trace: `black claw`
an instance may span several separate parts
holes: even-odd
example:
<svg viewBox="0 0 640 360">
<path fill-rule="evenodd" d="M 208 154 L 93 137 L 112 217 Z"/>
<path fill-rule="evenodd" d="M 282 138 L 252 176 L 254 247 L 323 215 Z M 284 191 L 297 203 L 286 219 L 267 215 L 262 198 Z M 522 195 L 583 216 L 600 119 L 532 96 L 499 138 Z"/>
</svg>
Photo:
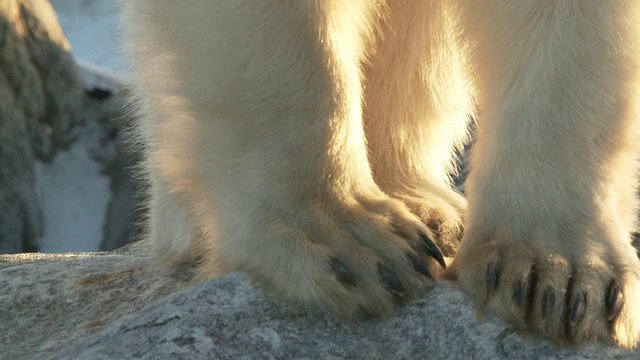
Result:
<svg viewBox="0 0 640 360">
<path fill-rule="evenodd" d="M 606 298 L 607 317 L 608 321 L 614 320 L 620 312 L 622 306 L 624 301 L 624 294 L 619 286 L 612 282 L 608 290 L 607 299 Z"/>
<path fill-rule="evenodd" d="M 390 292 L 395 295 L 399 297 L 404 297 L 404 289 L 399 279 L 395 273 L 389 268 L 385 264 L 378 263 L 377 269 L 380 281 L 382 282 L 384 287 Z"/>
<path fill-rule="evenodd" d="M 547 286 L 544 291 L 542 296 L 541 305 L 541 314 L 543 319 L 548 317 L 548 316 L 551 312 L 554 306 L 555 300 L 555 295 L 551 286 Z"/>
<path fill-rule="evenodd" d="M 343 264 L 338 260 L 336 258 L 330 257 L 329 262 L 330 267 L 332 271 L 336 274 L 338 279 L 344 286 L 349 287 L 355 287 L 356 285 L 355 277 L 351 271 Z"/>
<path fill-rule="evenodd" d="M 586 301 L 587 301 L 585 293 L 581 291 L 577 293 L 573 303 L 571 307 L 570 317 L 569 318 L 569 322 L 571 327 L 575 327 L 583 318 L 586 312 Z"/>
<path fill-rule="evenodd" d="M 512 291 L 512 298 L 516 305 L 519 306 L 521 305 L 527 292 L 527 286 L 526 279 L 519 279 L 513 284 Z"/>
<path fill-rule="evenodd" d="M 408 258 L 412 264 L 414 270 L 430 278 L 433 278 L 429 270 L 419 258 L 416 254 L 410 252 L 406 254 Z"/>
<path fill-rule="evenodd" d="M 425 252 L 439 263 L 443 269 L 446 269 L 446 264 L 444 260 L 443 256 L 441 252 L 435 243 L 424 233 L 420 232 L 419 235 L 422 241 L 424 246 L 422 247 Z"/>
<path fill-rule="evenodd" d="M 494 262 L 489 264 L 486 271 L 485 275 L 485 279 L 487 287 L 487 296 L 490 296 L 497 287 L 499 281 L 500 273 L 500 266 L 498 262 Z"/>
</svg>

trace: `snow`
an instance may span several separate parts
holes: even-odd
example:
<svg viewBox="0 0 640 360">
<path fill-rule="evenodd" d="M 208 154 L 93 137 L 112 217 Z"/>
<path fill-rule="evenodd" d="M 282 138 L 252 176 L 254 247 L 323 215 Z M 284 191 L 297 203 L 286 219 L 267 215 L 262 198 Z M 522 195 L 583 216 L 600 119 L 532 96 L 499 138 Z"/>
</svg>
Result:
<svg viewBox="0 0 640 360">
<path fill-rule="evenodd" d="M 99 143 L 100 132 L 96 124 L 89 123 L 79 130 L 78 140 L 68 150 L 58 153 L 52 163 L 39 163 L 35 164 L 36 189 L 43 212 L 44 222 L 44 234 L 37 242 L 41 252 L 62 252 L 97 251 L 102 240 L 104 219 L 111 194 L 109 178 L 101 174 L 102 166 L 91 157 L 92 147 Z M 127 69 L 120 53 L 120 44 L 117 20 L 117 0 L 50 0 L 58 14 L 60 22 L 72 46 L 74 57 L 82 63 L 84 68 L 91 68 L 91 63 L 118 73 L 126 73 Z"/>
<path fill-rule="evenodd" d="M 37 162 L 35 167 L 36 183 L 36 190 L 44 217 L 44 234 L 38 241 L 39 251 L 44 252 L 58 252 L 98 251 L 102 239 L 103 233 L 103 224 L 111 194 L 110 189 L 110 179 L 101 174 L 102 166 L 91 158 L 92 145 L 98 143 L 101 130 L 94 125 L 89 124 L 80 130 L 79 138 L 69 150 L 57 154 L 53 162 L 45 163 Z"/>
</svg>

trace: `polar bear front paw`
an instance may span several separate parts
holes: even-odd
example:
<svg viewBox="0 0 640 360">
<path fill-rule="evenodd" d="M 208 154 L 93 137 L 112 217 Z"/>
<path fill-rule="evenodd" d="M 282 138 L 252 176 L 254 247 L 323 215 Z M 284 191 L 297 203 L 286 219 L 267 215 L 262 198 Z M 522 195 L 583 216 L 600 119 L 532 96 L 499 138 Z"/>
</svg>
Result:
<svg viewBox="0 0 640 360">
<path fill-rule="evenodd" d="M 402 201 L 406 204 L 410 211 L 420 218 L 429 228 L 435 236 L 435 241 L 442 251 L 445 256 L 451 257 L 457 254 L 464 231 L 464 215 L 466 211 L 466 201 L 464 197 L 453 190 L 448 188 L 425 187 L 419 189 L 415 188 L 404 188 L 401 190 L 391 192 L 391 196 Z"/>
<path fill-rule="evenodd" d="M 238 229 L 228 238 L 234 238 L 234 242 L 222 243 L 219 249 L 220 257 L 213 262 L 222 262 L 227 269 L 247 272 L 279 299 L 311 309 L 319 308 L 345 319 L 353 319 L 365 316 L 383 316 L 391 314 L 397 304 L 405 304 L 419 296 L 425 289 L 430 280 L 438 277 L 445 264 L 444 257 L 434 242 L 430 230 L 411 213 L 402 202 L 392 199 L 383 198 L 373 200 L 337 201 L 326 201 L 314 206 L 300 205 L 281 211 L 272 208 L 251 219 L 244 219 L 242 229 L 252 228 L 248 233 Z"/>
<path fill-rule="evenodd" d="M 595 339 L 611 341 L 622 347 L 634 347 L 640 338 L 640 263 L 634 249 L 629 245 L 627 254 L 622 254 L 614 248 L 599 247 L 593 241 L 562 250 L 562 246 L 535 244 L 498 237 L 477 241 L 470 236 L 463 243 L 460 253 L 451 266 L 449 274 L 455 275 L 461 288 L 475 300 L 480 313 L 493 313 L 515 325 L 518 329 L 545 337 L 555 342 L 576 344 Z"/>
</svg>

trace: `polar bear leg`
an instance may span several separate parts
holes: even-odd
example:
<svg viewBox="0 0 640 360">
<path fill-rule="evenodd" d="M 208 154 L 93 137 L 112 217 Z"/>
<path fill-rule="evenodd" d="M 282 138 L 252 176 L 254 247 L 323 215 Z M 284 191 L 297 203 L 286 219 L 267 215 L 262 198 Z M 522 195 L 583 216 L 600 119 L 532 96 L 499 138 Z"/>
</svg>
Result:
<svg viewBox="0 0 640 360">
<path fill-rule="evenodd" d="M 244 271 L 271 289 L 272 293 L 291 302 L 323 309 L 349 319 L 360 314 L 387 315 L 397 303 L 405 303 L 419 295 L 444 262 L 441 254 L 429 237 L 429 229 L 399 201 L 390 198 L 376 186 L 369 166 L 362 122 L 360 68 L 379 1 L 326 0 L 320 1 L 225 1 L 182 2 L 171 0 L 137 0 L 124 3 L 131 18 L 126 29 L 136 68 L 136 78 L 146 103 L 146 121 L 142 122 L 151 154 L 163 159 L 158 166 L 173 192 L 183 194 L 195 222 L 204 235 L 203 274 L 216 274 L 219 269 Z"/>
<path fill-rule="evenodd" d="M 467 184 L 469 207 L 466 234 L 452 268 L 462 288 L 476 300 L 481 310 L 497 314 L 520 328 L 555 339 L 578 343 L 594 338 L 609 339 L 622 346 L 633 347 L 640 339 L 640 261 L 630 241 L 635 205 L 639 129 L 640 9 L 635 1 L 586 1 L 494 1 L 468 2 L 466 21 L 468 33 L 478 42 L 473 59 L 477 67 L 476 77 L 479 81 L 480 125 L 477 142 L 472 153 L 472 172 Z"/>
<path fill-rule="evenodd" d="M 198 230 L 185 203 L 185 199 L 181 199 L 179 194 L 171 192 L 164 180 L 160 177 L 151 178 L 148 209 L 147 237 L 151 245 L 151 249 L 161 262 L 177 265 L 193 260 L 197 255 L 197 243 L 200 238 Z"/>
<path fill-rule="evenodd" d="M 366 135 L 374 177 L 379 186 L 388 194 L 404 201 L 438 235 L 438 242 L 444 252 L 451 256 L 459 245 L 466 202 L 463 197 L 451 189 L 450 179 L 455 149 L 460 147 L 467 134 L 467 120 L 472 110 L 472 99 L 464 50 L 460 41 L 459 14 L 456 2 L 411 0 L 392 0 L 387 2 L 386 15 L 381 23 L 381 31 L 374 54 L 366 71 L 366 89 L 364 114 Z"/>
</svg>

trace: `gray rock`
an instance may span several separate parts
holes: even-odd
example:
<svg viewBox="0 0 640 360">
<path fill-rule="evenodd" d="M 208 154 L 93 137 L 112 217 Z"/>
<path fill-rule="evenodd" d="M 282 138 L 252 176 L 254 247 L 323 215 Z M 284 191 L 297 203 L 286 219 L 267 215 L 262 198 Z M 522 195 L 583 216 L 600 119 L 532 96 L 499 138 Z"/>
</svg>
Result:
<svg viewBox="0 0 640 360">
<path fill-rule="evenodd" d="M 626 351 L 595 343 L 577 350 L 557 348 L 546 342 L 520 336 L 512 328 L 493 318 L 478 321 L 470 301 L 451 283 L 439 282 L 417 302 L 399 310 L 395 316 L 385 321 L 364 321 L 348 325 L 322 315 L 292 309 L 273 300 L 241 274 L 233 273 L 196 285 L 192 268 L 168 270 L 153 267 L 144 250 L 130 247 L 127 251 L 58 255 L 26 254 L 0 256 L 0 358 L 5 359 L 219 359 L 310 359 L 416 359 L 439 358 L 464 359 L 516 359 L 561 358 L 640 359 L 640 349 Z"/>
<path fill-rule="evenodd" d="M 70 47 L 58 23 L 55 13 L 47 0 L 0 0 L 0 253 L 7 253 L 34 250 L 33 241 L 40 233 L 42 226 L 40 213 L 33 187 L 33 159 L 50 160 L 57 149 L 66 145 L 69 130 L 79 122 L 76 111 L 81 101 L 82 89 L 79 75 L 70 52 Z"/>
</svg>

